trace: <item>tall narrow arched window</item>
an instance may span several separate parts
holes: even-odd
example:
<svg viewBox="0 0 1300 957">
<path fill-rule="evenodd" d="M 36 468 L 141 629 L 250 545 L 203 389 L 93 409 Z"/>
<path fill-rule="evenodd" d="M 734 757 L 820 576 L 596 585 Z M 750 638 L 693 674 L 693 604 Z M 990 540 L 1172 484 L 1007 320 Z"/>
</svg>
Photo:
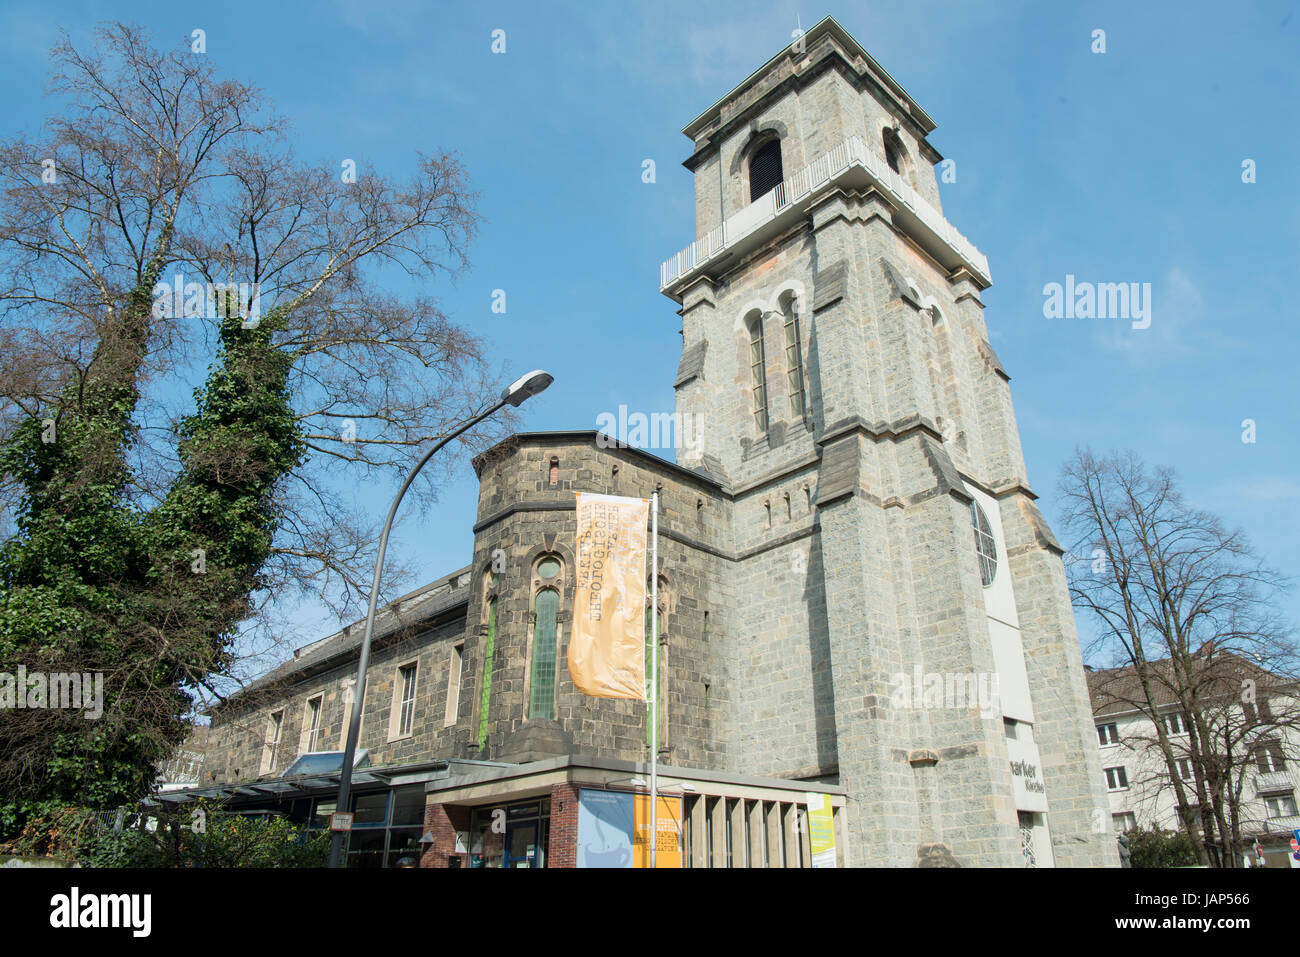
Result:
<svg viewBox="0 0 1300 957">
<path fill-rule="evenodd" d="M 487 625 L 484 645 L 482 683 L 480 698 L 478 738 L 478 748 L 483 748 L 486 743 L 493 663 L 495 644 L 497 616 L 497 599 L 493 595 L 487 601 Z"/>
<path fill-rule="evenodd" d="M 887 134 L 884 139 L 884 146 L 885 156 L 888 166 L 896 173 L 901 173 L 898 151 L 891 139 Z"/>
<path fill-rule="evenodd" d="M 791 413 L 793 420 L 803 420 L 805 410 L 805 400 L 802 349 L 797 302 L 792 295 L 783 305 L 784 321 L 786 364 Z"/>
<path fill-rule="evenodd" d="M 559 595 L 555 589 L 547 588 L 538 592 L 536 597 L 530 687 L 529 718 L 552 718 L 554 710 L 556 665 L 556 642 Z"/>
<path fill-rule="evenodd" d="M 979 559 L 982 585 L 987 588 L 993 583 L 997 570 L 997 557 L 996 542 L 988 519 L 981 507 L 973 499 L 970 504 L 970 510 L 976 547 Z"/>
<path fill-rule="evenodd" d="M 552 457 L 549 462 L 548 475 L 548 484 L 551 486 L 557 486 L 559 482 L 559 464 L 558 457 Z"/>
<path fill-rule="evenodd" d="M 783 180 L 783 171 L 780 142 L 779 138 L 773 138 L 760 146 L 753 154 L 750 160 L 749 167 L 750 202 L 754 202 L 762 196 L 776 188 Z"/>
<path fill-rule="evenodd" d="M 753 411 L 756 429 L 761 434 L 766 433 L 768 426 L 768 401 L 765 374 L 765 351 L 764 347 L 761 315 L 756 315 L 752 320 L 749 328 L 750 340 L 750 359 Z"/>
</svg>

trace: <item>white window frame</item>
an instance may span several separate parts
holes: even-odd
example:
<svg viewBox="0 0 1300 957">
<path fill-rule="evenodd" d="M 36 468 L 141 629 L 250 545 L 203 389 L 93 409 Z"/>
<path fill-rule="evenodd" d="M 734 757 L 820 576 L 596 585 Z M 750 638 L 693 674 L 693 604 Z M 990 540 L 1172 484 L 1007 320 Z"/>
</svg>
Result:
<svg viewBox="0 0 1300 957">
<path fill-rule="evenodd" d="M 464 641 L 452 645 L 448 663 L 447 692 L 444 722 L 444 728 L 455 724 L 458 716 L 460 689 L 463 671 Z"/>
<path fill-rule="evenodd" d="M 260 773 L 267 773 L 274 770 L 276 755 L 280 745 L 286 711 L 282 708 L 268 714 L 268 721 L 267 734 L 265 739 Z"/>
<path fill-rule="evenodd" d="M 1187 721 L 1181 712 L 1174 712 L 1163 715 L 1161 719 L 1164 723 L 1165 729 L 1168 735 L 1173 736 L 1184 735 L 1188 733 Z M 1175 730 L 1174 725 L 1177 725 L 1178 730 Z"/>
<path fill-rule="evenodd" d="M 321 720 L 323 709 L 323 694 L 317 694 L 308 698 L 304 704 L 303 722 L 300 740 L 300 753 L 310 753 L 315 751 L 319 742 L 319 736 Z"/>
<path fill-rule="evenodd" d="M 1294 793 L 1269 796 L 1264 799 L 1268 813 L 1269 819 L 1297 816 L 1297 807 Z M 1288 802 L 1284 807 L 1283 802 Z M 1280 813 L 1274 813 L 1275 809 Z"/>
<path fill-rule="evenodd" d="M 1096 726 L 1098 731 L 1099 743 L 1100 747 L 1108 747 L 1120 744 L 1119 740 L 1118 727 L 1117 723 L 1111 722 L 1112 723 L 1101 724 Z M 1102 734 L 1106 729 L 1110 729 L 1110 735 Z M 1108 736 L 1111 740 L 1105 740 Z"/>
<path fill-rule="evenodd" d="M 1107 788 L 1110 792 L 1128 790 L 1129 786 L 1127 778 L 1126 766 L 1121 765 L 1104 768 L 1106 778 Z M 1120 772 L 1115 776 L 1115 780 L 1123 782 L 1115 786 L 1112 786 L 1112 771 Z"/>
<path fill-rule="evenodd" d="M 1175 759 L 1175 763 L 1180 779 L 1184 781 L 1195 781 L 1193 764 L 1189 757 L 1184 757 Z"/>
<path fill-rule="evenodd" d="M 392 703 L 390 709 L 389 742 L 413 736 L 415 703 L 418 690 L 419 674 L 418 659 L 412 659 L 397 665 L 394 674 Z M 410 698 L 406 697 L 406 684 L 404 672 L 409 669 L 413 673 L 410 683 Z"/>
<path fill-rule="evenodd" d="M 1130 811 L 1112 812 L 1112 821 L 1113 827 L 1116 833 L 1123 833 L 1135 829 L 1137 825 L 1135 813 Z"/>
</svg>

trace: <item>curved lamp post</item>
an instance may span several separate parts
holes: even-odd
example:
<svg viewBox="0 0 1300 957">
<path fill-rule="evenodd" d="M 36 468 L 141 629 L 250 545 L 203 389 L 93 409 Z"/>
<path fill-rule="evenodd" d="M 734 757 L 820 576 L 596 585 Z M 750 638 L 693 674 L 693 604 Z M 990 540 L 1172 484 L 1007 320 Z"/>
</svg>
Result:
<svg viewBox="0 0 1300 957">
<path fill-rule="evenodd" d="M 381 575 L 389 535 L 397 509 L 416 476 L 434 455 L 449 442 L 507 405 L 518 407 L 523 401 L 545 390 L 553 381 L 553 376 L 541 370 L 535 370 L 517 380 L 503 391 L 500 401 L 488 410 L 469 420 L 434 445 L 414 467 L 399 490 L 390 508 L 381 535 L 372 583 L 355 687 L 355 699 L 350 718 L 343 760 L 340 788 L 335 809 L 344 812 L 350 806 L 352 771 L 363 708 L 368 664 Z M 329 868 L 340 867 L 344 832 L 332 832 Z"/>
</svg>

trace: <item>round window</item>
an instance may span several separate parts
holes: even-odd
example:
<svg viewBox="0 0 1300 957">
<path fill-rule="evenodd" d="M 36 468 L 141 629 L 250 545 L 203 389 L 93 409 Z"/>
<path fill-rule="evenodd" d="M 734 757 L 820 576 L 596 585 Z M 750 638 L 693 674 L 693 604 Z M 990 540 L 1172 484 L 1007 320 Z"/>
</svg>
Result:
<svg viewBox="0 0 1300 957">
<path fill-rule="evenodd" d="M 996 543 L 987 516 L 976 502 L 972 501 L 970 505 L 972 522 L 976 547 L 979 558 L 982 586 L 987 587 L 993 583 L 997 569 L 997 558 Z"/>
<path fill-rule="evenodd" d="M 553 579 L 559 574 L 561 566 L 559 561 L 552 557 L 547 557 L 540 562 L 537 567 L 537 573 L 540 578 L 547 580 Z"/>
</svg>

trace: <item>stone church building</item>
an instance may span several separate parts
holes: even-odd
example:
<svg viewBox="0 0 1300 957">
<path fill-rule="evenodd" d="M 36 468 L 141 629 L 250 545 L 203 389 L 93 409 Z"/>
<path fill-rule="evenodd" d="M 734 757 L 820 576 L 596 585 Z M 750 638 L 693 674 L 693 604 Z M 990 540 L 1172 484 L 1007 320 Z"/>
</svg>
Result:
<svg viewBox="0 0 1300 957">
<path fill-rule="evenodd" d="M 981 296 L 992 282 L 986 258 L 942 216 L 930 117 L 838 23 L 827 17 L 685 126 L 696 196 L 696 241 L 661 265 L 660 286 L 681 317 L 682 356 L 675 374 L 677 412 L 701 430 L 675 464 L 590 431 L 519 433 L 475 459 L 480 491 L 470 563 L 385 607 L 378 621 L 363 715 L 348 861 L 354 865 L 574 866 L 579 860 L 581 793 L 594 790 L 645 792 L 650 745 L 645 702 L 584 697 L 568 678 L 567 653 L 574 589 L 575 490 L 645 498 L 659 490 L 661 728 L 657 745 L 663 792 L 680 802 L 679 838 L 684 867 L 808 866 L 808 806 L 830 804 L 839 866 L 1104 866 L 1117 858 L 1061 553 L 1026 477 L 1006 372 L 989 342 Z M 276 810 L 321 828 L 333 807 L 362 629 L 359 623 L 307 647 L 214 712 L 201 784 L 164 797 L 219 796 L 238 808 Z"/>
</svg>

